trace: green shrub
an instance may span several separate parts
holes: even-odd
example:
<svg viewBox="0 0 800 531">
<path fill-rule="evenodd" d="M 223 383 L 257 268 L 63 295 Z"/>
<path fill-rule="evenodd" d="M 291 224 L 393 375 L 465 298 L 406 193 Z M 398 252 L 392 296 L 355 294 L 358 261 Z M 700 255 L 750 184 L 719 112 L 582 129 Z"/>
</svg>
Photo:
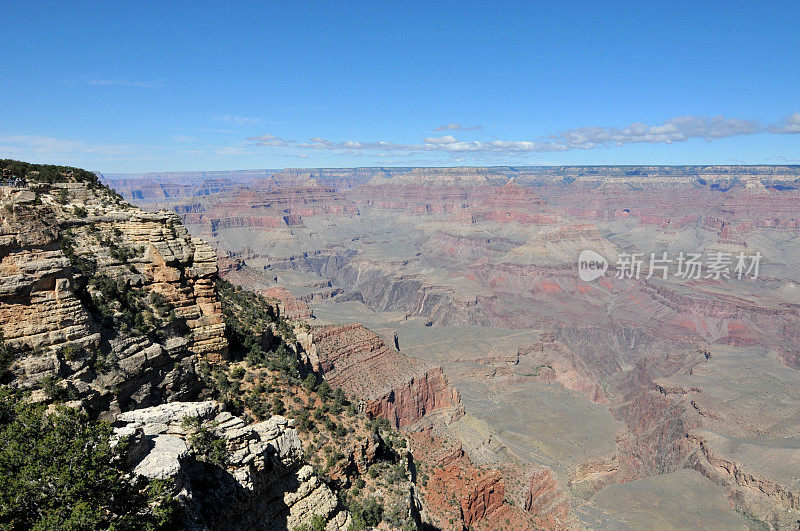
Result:
<svg viewBox="0 0 800 531">
<path fill-rule="evenodd" d="M 183 426 L 191 430 L 189 437 L 190 448 L 204 461 L 220 466 L 224 466 L 228 459 L 227 442 L 225 438 L 217 434 L 206 426 L 202 425 L 201 419 L 188 417 L 183 420 Z"/>
<path fill-rule="evenodd" d="M 41 388 L 46 396 L 50 399 L 54 399 L 58 398 L 61 393 L 61 390 L 58 386 L 58 380 L 54 377 L 49 375 L 44 377 L 41 381 Z"/>
<path fill-rule="evenodd" d="M 350 507 L 353 523 L 356 529 L 363 529 L 369 527 L 375 527 L 382 522 L 384 507 L 372 497 L 366 497 L 362 503 L 355 502 Z"/>
<path fill-rule="evenodd" d="M 69 202 L 69 192 L 67 189 L 63 188 L 59 189 L 55 196 L 56 201 L 60 204 L 63 205 Z"/>
<path fill-rule="evenodd" d="M 295 422 L 298 429 L 303 432 L 311 431 L 313 426 L 313 422 L 310 417 L 309 411 L 301 407 L 294 415 Z"/>
<path fill-rule="evenodd" d="M 45 406 L 27 403 L 20 395 L 3 390 L 0 394 L 0 512 L 0 528 L 17 529 L 145 529 L 171 528 L 177 525 L 178 508 L 165 483 L 129 482 L 126 476 L 130 471 L 118 456 L 125 444 L 112 448 L 110 444 L 111 427 L 105 423 L 91 420 L 83 413 L 59 406 L 53 413 L 47 413 Z"/>
<path fill-rule="evenodd" d="M 61 348 L 59 352 L 63 358 L 67 361 L 73 361 L 81 357 L 84 353 L 83 349 L 74 344 L 69 344 Z"/>
<path fill-rule="evenodd" d="M 318 515 L 314 515 L 309 522 L 296 527 L 294 531 L 323 531 L 326 529 L 327 521 L 324 516 Z"/>
<path fill-rule="evenodd" d="M 317 378 L 316 373 L 310 372 L 303 382 L 304 387 L 310 392 L 315 390 L 317 385 Z"/>
<path fill-rule="evenodd" d="M 0 383 L 5 383 L 11 380 L 13 376 L 10 370 L 9 370 L 16 356 L 15 350 L 6 343 L 2 334 L 0 331 Z"/>
<path fill-rule="evenodd" d="M 273 413 L 278 415 L 282 415 L 287 411 L 280 397 L 275 394 L 272 399 L 272 409 Z"/>
</svg>

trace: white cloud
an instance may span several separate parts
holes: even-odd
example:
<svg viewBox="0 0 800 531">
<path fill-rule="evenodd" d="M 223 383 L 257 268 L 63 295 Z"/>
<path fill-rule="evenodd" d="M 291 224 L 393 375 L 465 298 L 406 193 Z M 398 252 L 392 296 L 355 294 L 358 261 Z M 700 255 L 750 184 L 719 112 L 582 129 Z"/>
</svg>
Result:
<svg viewBox="0 0 800 531">
<path fill-rule="evenodd" d="M 234 115 L 227 115 L 217 116 L 213 117 L 217 121 L 228 123 L 233 123 L 241 125 L 254 124 L 260 123 L 261 120 L 259 118 L 238 116 Z"/>
<path fill-rule="evenodd" d="M 521 140 L 461 141 L 451 134 L 425 137 L 419 144 L 404 144 L 387 141 L 333 141 L 320 137 L 314 137 L 305 142 L 284 139 L 270 134 L 247 138 L 260 146 L 293 148 L 297 150 L 329 150 L 340 154 L 373 151 L 380 151 L 383 157 L 403 153 L 471 153 L 487 155 L 518 155 L 528 153 L 545 153 L 595 149 L 599 147 L 614 147 L 638 143 L 669 144 L 698 139 L 709 141 L 724 138 L 762 133 L 791 133 L 800 132 L 800 113 L 794 113 L 782 123 L 767 127 L 755 121 L 724 117 L 680 116 L 655 125 L 638 122 L 622 127 L 585 126 L 531 140 Z M 468 130 L 459 124 L 451 123 L 436 130 Z"/>
<path fill-rule="evenodd" d="M 94 86 L 115 86 L 141 88 L 157 88 L 165 86 L 163 80 L 147 81 L 136 81 L 112 79 L 95 79 L 89 81 L 89 85 Z"/>
<path fill-rule="evenodd" d="M 196 148 L 198 153 L 224 157 L 249 156 L 264 152 L 260 148 L 283 150 L 283 155 L 305 158 L 316 152 L 327 152 L 334 155 L 370 156 L 395 160 L 411 157 L 417 164 L 447 155 L 450 162 L 464 160 L 504 160 L 540 154 L 613 147 L 639 143 L 668 144 L 697 140 L 711 141 L 724 138 L 760 134 L 800 134 L 800 112 L 795 112 L 778 123 L 764 125 L 754 121 L 724 117 L 680 116 L 657 124 L 635 123 L 622 127 L 587 126 L 571 129 L 537 138 L 526 139 L 463 140 L 456 137 L 462 129 L 450 128 L 453 133 L 425 137 L 414 143 L 400 143 L 387 140 L 332 140 L 319 136 L 299 140 L 268 134 L 247 137 L 248 142 L 233 146 L 221 146 L 216 143 L 205 144 L 201 137 L 178 133 L 171 138 L 171 145 L 116 144 L 59 138 L 43 135 L 26 135 L 0 134 L 0 151 L 14 158 L 44 160 L 81 161 L 89 159 L 95 164 L 125 164 L 126 159 L 141 161 L 154 160 L 169 161 L 176 148 Z M 230 116 L 225 120 L 236 124 L 236 117 Z"/>
<path fill-rule="evenodd" d="M 617 146 L 636 143 L 667 143 L 682 142 L 694 139 L 712 140 L 734 136 L 754 134 L 763 131 L 763 127 L 756 122 L 719 116 L 711 118 L 692 116 L 675 117 L 660 125 L 652 126 L 642 123 L 635 123 L 623 128 L 609 127 L 583 127 L 565 131 L 558 135 L 552 135 L 547 139 L 553 143 L 562 145 L 568 149 L 592 149 L 599 146 Z"/>
<path fill-rule="evenodd" d="M 440 137 L 428 137 L 423 140 L 427 144 L 450 144 L 458 142 L 456 138 L 451 135 L 447 135 Z"/>
<path fill-rule="evenodd" d="M 800 134 L 800 112 L 795 112 L 787 117 L 784 121 L 769 127 L 769 132 L 777 134 Z"/>
<path fill-rule="evenodd" d="M 285 140 L 281 138 L 271 135 L 267 134 L 262 135 L 253 137 L 247 137 L 247 141 L 248 140 L 255 142 L 255 145 L 261 146 L 280 147 L 292 147 L 296 145 L 296 141 L 290 140 Z"/>
<path fill-rule="evenodd" d="M 435 132 L 450 131 L 448 130 L 462 131 L 481 130 L 484 128 L 480 125 L 465 127 L 458 123 L 449 123 L 449 124 L 437 126 L 434 130 Z"/>
<path fill-rule="evenodd" d="M 296 143 L 294 147 L 306 149 L 345 150 L 353 151 L 376 150 L 385 150 L 398 151 L 417 150 L 423 148 L 418 145 L 412 145 L 400 144 L 384 141 L 378 141 L 364 142 L 348 140 L 335 142 L 319 137 L 312 137 L 309 142 Z"/>
</svg>

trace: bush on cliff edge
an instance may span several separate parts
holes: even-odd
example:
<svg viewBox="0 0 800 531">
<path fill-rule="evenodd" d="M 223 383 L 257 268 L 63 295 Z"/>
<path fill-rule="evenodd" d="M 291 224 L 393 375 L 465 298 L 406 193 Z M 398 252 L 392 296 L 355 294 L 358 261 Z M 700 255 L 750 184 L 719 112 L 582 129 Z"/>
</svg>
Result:
<svg viewBox="0 0 800 531">
<path fill-rule="evenodd" d="M 166 485 L 159 482 L 148 483 L 132 479 L 125 461 L 120 457 L 124 444 L 112 447 L 110 443 L 111 427 L 106 423 L 92 420 L 77 410 L 59 406 L 49 413 L 44 405 L 25 402 L 20 394 L 0 388 L 0 511 L 0 529 L 156 529 L 174 526 L 179 511 Z"/>
</svg>

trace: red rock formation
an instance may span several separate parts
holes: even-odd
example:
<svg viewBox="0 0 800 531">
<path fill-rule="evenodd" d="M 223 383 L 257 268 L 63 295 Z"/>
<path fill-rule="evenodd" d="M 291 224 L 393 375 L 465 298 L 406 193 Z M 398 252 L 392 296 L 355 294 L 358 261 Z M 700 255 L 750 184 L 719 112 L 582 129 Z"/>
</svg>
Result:
<svg viewBox="0 0 800 531">
<path fill-rule="evenodd" d="M 502 471 L 476 466 L 466 455 L 461 447 L 426 430 L 409 434 L 415 459 L 423 464 L 419 472 L 424 478 L 421 487 L 425 512 L 432 523 L 440 528 L 453 529 L 472 527 L 476 529 L 497 529 L 499 523 L 503 523 L 505 528 L 524 530 L 529 529 L 567 529 L 555 518 L 547 515 L 543 516 L 529 512 L 521 507 L 512 505 L 506 499 L 506 483 Z"/>
<path fill-rule="evenodd" d="M 460 399 L 457 391 L 450 386 L 440 367 L 437 366 L 415 376 L 381 396 L 369 402 L 366 406 L 367 413 L 371 415 L 386 418 L 396 427 L 403 427 L 408 426 L 422 419 L 426 413 L 440 409 L 455 408 L 454 419 L 461 415 L 460 404 Z"/>
<path fill-rule="evenodd" d="M 461 414 L 458 392 L 450 387 L 440 367 L 427 367 L 420 361 L 406 356 L 386 344 L 378 335 L 359 324 L 328 326 L 312 329 L 313 347 L 310 352 L 311 362 L 320 369 L 332 386 L 342 387 L 346 392 L 364 400 L 366 410 L 369 414 L 386 418 L 396 427 L 408 426 L 420 420 L 425 414 L 436 410 L 453 409 L 456 416 Z"/>
<path fill-rule="evenodd" d="M 559 487 L 558 482 L 549 469 L 542 467 L 531 476 L 529 489 L 526 494 L 524 506 L 525 510 L 541 517 L 551 525 L 553 529 L 565 529 L 575 522 L 571 512 L 571 508 L 567 499 Z"/>
<path fill-rule="evenodd" d="M 283 317 L 290 319 L 307 319 L 312 317 L 312 313 L 307 304 L 301 300 L 294 297 L 285 287 L 279 286 L 275 286 L 260 291 L 259 293 L 266 298 L 277 301 L 280 312 Z"/>
<path fill-rule="evenodd" d="M 637 392 L 634 397 L 616 410 L 615 415 L 626 422 L 629 430 L 618 439 L 617 444 L 620 457 L 619 480 L 624 481 L 677 470 L 684 467 L 687 458 L 694 449 L 687 439 L 688 430 L 695 426 L 686 418 L 684 406 L 655 390 Z"/>
<path fill-rule="evenodd" d="M 449 522 L 451 529 L 457 521 L 464 527 L 475 524 L 485 518 L 504 504 L 505 486 L 501 476 L 495 471 L 476 468 L 465 454 L 461 446 L 435 436 L 430 431 L 411 433 L 411 442 L 415 458 L 425 464 L 420 473 L 424 475 L 422 491 L 425 508 L 430 518 L 435 525 L 442 527 Z"/>
<path fill-rule="evenodd" d="M 467 491 L 462 496 L 460 504 L 461 516 L 465 525 L 469 526 L 491 514 L 504 504 L 505 490 L 505 485 L 500 474 L 495 471 L 491 471 L 477 478 L 467 486 Z"/>
</svg>

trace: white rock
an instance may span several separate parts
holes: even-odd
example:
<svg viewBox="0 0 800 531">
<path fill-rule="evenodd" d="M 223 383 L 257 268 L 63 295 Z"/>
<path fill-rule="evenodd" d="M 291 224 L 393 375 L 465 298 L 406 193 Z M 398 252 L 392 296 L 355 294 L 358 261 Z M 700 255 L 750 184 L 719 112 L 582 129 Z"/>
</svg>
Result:
<svg viewBox="0 0 800 531">
<path fill-rule="evenodd" d="M 185 441 L 180 437 L 173 435 L 157 435 L 152 439 L 153 447 L 137 465 L 134 470 L 135 473 L 151 479 L 166 479 L 175 477 L 181 471 L 182 463 L 189 455 L 189 449 Z"/>
</svg>

